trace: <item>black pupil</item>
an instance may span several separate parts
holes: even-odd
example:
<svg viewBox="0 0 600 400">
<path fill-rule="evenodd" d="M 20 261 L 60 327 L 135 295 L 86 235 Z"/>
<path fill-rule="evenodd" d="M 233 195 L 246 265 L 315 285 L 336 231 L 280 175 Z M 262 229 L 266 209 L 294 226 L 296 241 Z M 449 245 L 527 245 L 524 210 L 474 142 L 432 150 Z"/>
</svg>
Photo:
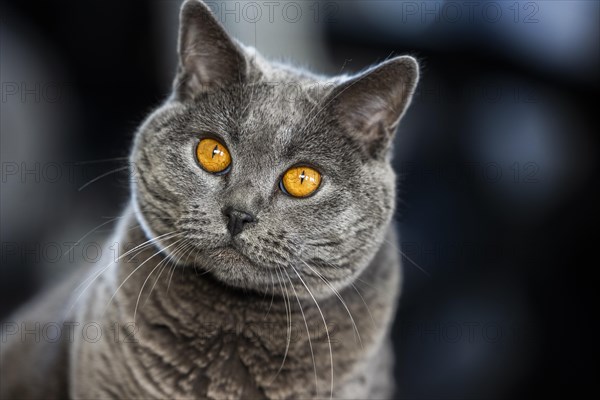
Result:
<svg viewBox="0 0 600 400">
<path fill-rule="evenodd" d="M 212 153 L 212 157 L 213 159 L 215 155 L 219 152 L 218 149 L 218 145 L 215 145 L 215 146 Z"/>
</svg>

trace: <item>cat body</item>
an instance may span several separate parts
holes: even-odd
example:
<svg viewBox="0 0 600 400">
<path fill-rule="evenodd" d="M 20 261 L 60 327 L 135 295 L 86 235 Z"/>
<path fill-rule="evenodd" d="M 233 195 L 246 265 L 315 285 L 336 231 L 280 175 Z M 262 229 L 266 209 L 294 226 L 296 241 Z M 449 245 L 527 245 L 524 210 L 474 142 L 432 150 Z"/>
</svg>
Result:
<svg viewBox="0 0 600 400">
<path fill-rule="evenodd" d="M 290 286 L 288 299 L 234 290 L 216 281 L 207 274 L 191 269 L 165 270 L 164 279 L 146 281 L 147 273 L 156 267 L 167 266 L 164 255 L 153 256 L 157 249 L 147 248 L 132 259 L 125 257 L 114 263 L 114 255 L 107 255 L 98 266 L 77 279 L 73 279 L 44 296 L 44 303 L 22 313 L 18 324 L 26 323 L 31 332 L 50 324 L 62 324 L 61 340 L 51 343 L 33 335 L 9 335 L 3 346 L 3 377 L 2 398 L 179 398 L 244 399 L 329 397 L 331 393 L 331 363 L 333 359 L 333 398 L 391 398 L 394 388 L 392 376 L 393 354 L 387 330 L 395 310 L 400 274 L 398 254 L 392 245 L 382 247 L 355 285 L 340 291 L 344 304 L 335 296 L 318 301 L 320 310 L 310 301 L 296 299 Z M 130 249 L 148 240 L 141 229 L 131 229 L 131 220 L 125 220 L 110 243 L 127 243 Z M 82 295 L 80 284 L 95 278 Z M 129 275 L 147 259 L 142 272 Z M 392 227 L 387 237 L 392 243 L 396 238 Z M 65 311 L 73 306 L 75 300 L 78 304 L 68 316 Z"/>
<path fill-rule="evenodd" d="M 391 142 L 418 80 L 417 64 L 410 56 L 391 59 L 356 76 L 324 78 L 281 64 L 272 63 L 230 38 L 202 3 L 188 0 L 182 8 L 179 48 L 180 64 L 172 97 L 150 115 L 137 132 L 130 160 L 134 166 L 131 201 L 110 243 L 120 243 L 119 258 L 108 252 L 96 270 L 81 272 L 18 316 L 18 321 L 67 323 L 70 330 L 57 341 L 40 340 L 15 333 L 12 325 L 3 332 L 0 397 L 147 398 L 276 399 L 299 398 L 389 398 L 393 397 L 392 358 L 389 331 L 399 293 L 400 261 L 392 218 L 395 201 L 395 176 L 390 163 Z M 290 171 L 302 171 L 298 184 L 305 184 L 305 169 L 319 177 L 308 195 L 296 196 L 287 184 Z M 206 163 L 199 151 L 204 139 L 216 144 Z M 214 155 L 226 157 L 223 169 L 213 172 Z M 291 86 L 297 95 L 289 97 Z"/>
<path fill-rule="evenodd" d="M 86 307 L 79 310 L 78 321 L 101 321 L 104 332 L 110 332 L 110 339 L 92 343 L 78 340 L 71 349 L 71 393 L 78 398 L 134 398 L 144 393 L 154 398 L 210 398 L 219 399 L 306 398 L 330 396 L 332 359 L 334 397 L 357 398 L 390 397 L 392 388 L 390 357 L 392 350 L 386 340 L 387 330 L 395 308 L 399 276 L 397 251 L 385 246 L 374 259 L 373 266 L 363 277 L 364 281 L 339 292 L 349 310 L 334 296 L 318 301 L 320 311 L 311 300 L 297 300 L 290 285 L 288 303 L 280 297 L 234 290 L 217 282 L 207 274 L 191 269 L 175 270 L 171 279 L 159 279 L 147 303 L 142 306 L 153 280 L 148 281 L 134 317 L 137 299 L 147 274 L 137 272 L 121 287 L 104 317 L 99 319 L 109 298 L 132 271 L 131 267 L 115 268 L 113 273 L 103 275 L 93 289 L 86 293 Z M 126 232 L 128 242 L 140 243 L 146 239 L 141 230 Z M 143 268 L 149 271 L 164 260 L 160 257 L 151 259 Z M 144 260 L 156 253 L 155 249 L 147 249 L 135 258 Z M 118 341 L 114 341 L 114 325 L 123 328 Z M 379 290 L 365 290 L 369 285 Z M 130 328 L 135 318 L 135 331 Z M 356 324 L 354 328 L 350 314 Z"/>
</svg>

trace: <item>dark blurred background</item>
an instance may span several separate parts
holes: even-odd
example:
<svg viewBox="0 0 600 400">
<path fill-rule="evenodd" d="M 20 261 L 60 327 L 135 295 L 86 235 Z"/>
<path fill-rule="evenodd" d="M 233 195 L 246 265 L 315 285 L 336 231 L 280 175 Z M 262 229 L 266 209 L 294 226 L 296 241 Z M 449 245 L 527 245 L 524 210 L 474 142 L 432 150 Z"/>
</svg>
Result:
<svg viewBox="0 0 600 400">
<path fill-rule="evenodd" d="M 595 231 L 598 224 L 596 187 L 600 45 L 600 4 L 596 1 L 355 1 L 207 2 L 233 35 L 272 58 L 290 60 L 327 74 L 354 72 L 393 55 L 410 54 L 420 59 L 423 74 L 419 89 L 397 136 L 395 162 L 399 180 L 397 219 L 404 258 L 403 292 L 393 332 L 397 355 L 397 375 L 401 398 L 530 398 L 537 395 L 575 397 L 596 380 L 596 314 Z M 127 199 L 126 159 L 136 125 L 168 95 L 174 70 L 179 1 L 136 2 L 3 1 L 0 17 L 1 137 L 1 216 L 0 319 L 80 263 L 98 260 L 96 243 L 110 232 Z"/>
</svg>

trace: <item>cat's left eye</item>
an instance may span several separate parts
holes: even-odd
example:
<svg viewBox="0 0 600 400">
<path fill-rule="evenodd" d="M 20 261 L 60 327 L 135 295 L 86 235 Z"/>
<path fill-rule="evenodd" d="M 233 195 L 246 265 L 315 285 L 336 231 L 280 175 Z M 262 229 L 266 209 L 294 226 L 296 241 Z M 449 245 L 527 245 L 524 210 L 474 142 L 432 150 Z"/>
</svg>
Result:
<svg viewBox="0 0 600 400">
<path fill-rule="evenodd" d="M 321 181 L 321 174 L 313 168 L 306 166 L 298 166 L 290 168 L 286 171 L 281 180 L 280 186 L 283 192 L 297 198 L 307 197 L 314 193 L 319 188 Z"/>
<path fill-rule="evenodd" d="M 196 156 L 198 161 L 204 170 L 211 173 L 223 173 L 227 172 L 231 164 L 231 157 L 227 148 L 220 142 L 212 138 L 204 138 L 199 143 L 196 149 Z"/>
</svg>

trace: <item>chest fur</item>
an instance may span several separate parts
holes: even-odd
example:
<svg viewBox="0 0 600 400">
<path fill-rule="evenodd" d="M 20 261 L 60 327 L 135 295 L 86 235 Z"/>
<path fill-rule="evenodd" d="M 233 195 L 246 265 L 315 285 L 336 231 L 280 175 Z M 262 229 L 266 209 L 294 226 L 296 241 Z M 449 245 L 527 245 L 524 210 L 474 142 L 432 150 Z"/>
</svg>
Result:
<svg viewBox="0 0 600 400">
<path fill-rule="evenodd" d="M 149 283 L 142 291 L 147 274 L 134 274 L 121 286 L 131 271 L 117 268 L 112 278 L 100 280 L 90 291 L 86 311 L 80 314 L 81 320 L 101 321 L 105 332 L 111 332 L 111 337 L 95 343 L 78 340 L 72 351 L 73 379 L 72 393 L 78 396 L 156 397 L 247 398 L 274 398 L 329 397 L 332 389 L 336 396 L 352 385 L 368 393 L 371 375 L 383 373 L 372 369 L 379 356 L 394 308 L 399 272 L 397 266 L 376 265 L 370 273 L 360 277 L 365 284 L 349 287 L 340 292 L 343 302 L 335 296 L 319 301 L 300 301 L 296 298 L 234 292 L 208 279 L 199 279 L 194 271 L 175 271 L 174 275 Z M 109 307 L 103 306 L 116 293 Z M 372 286 L 381 290 L 368 290 Z"/>
</svg>

